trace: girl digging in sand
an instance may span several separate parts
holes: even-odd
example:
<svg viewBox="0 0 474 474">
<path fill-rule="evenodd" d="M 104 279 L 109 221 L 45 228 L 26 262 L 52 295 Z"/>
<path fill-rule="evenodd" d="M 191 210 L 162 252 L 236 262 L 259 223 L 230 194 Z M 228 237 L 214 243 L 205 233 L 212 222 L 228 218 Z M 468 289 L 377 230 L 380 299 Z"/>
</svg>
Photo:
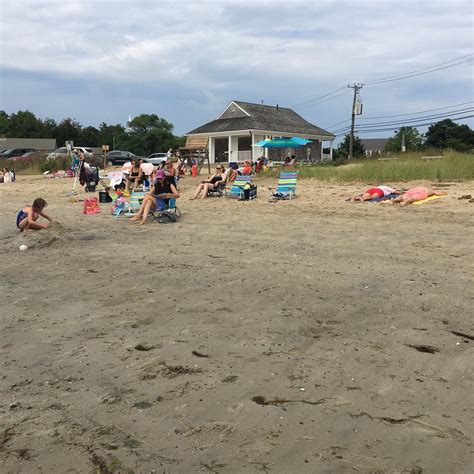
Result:
<svg viewBox="0 0 474 474">
<path fill-rule="evenodd" d="M 400 206 L 404 206 L 415 202 L 423 200 L 431 196 L 443 196 L 448 194 L 444 191 L 436 191 L 432 189 L 419 186 L 421 187 L 415 187 L 410 189 L 403 194 L 392 200 L 391 203 L 400 203 Z"/>
<path fill-rule="evenodd" d="M 43 210 L 47 205 L 46 201 L 41 198 L 36 198 L 31 206 L 26 206 L 18 212 L 16 219 L 16 223 L 18 230 L 23 231 L 29 229 L 40 230 L 48 227 L 53 221 L 48 215 L 43 212 Z M 49 222 L 45 224 L 41 224 L 36 222 L 40 215 L 49 221 Z"/>
</svg>

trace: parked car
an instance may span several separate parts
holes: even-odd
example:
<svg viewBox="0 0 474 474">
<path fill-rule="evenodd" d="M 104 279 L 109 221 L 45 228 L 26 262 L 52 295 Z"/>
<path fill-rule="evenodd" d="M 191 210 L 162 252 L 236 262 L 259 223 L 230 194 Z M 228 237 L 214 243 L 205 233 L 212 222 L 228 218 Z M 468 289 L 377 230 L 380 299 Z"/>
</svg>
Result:
<svg viewBox="0 0 474 474">
<path fill-rule="evenodd" d="M 112 163 L 112 165 L 123 164 L 129 161 L 131 161 L 135 159 L 138 160 L 143 159 L 145 159 L 132 153 L 127 151 L 113 150 L 108 153 L 107 156 L 108 161 Z M 146 158 L 145 161 L 147 161 Z"/>
<path fill-rule="evenodd" d="M 151 163 L 156 166 L 166 161 L 168 156 L 167 153 L 154 153 L 152 154 L 146 158 L 147 162 Z"/>
<path fill-rule="evenodd" d="M 67 156 L 67 148 L 65 147 L 61 147 L 51 153 L 47 156 L 47 160 L 53 160 L 57 158 L 62 158 Z M 92 149 L 88 147 L 73 147 L 73 149 L 81 150 L 85 158 L 92 158 L 94 154 Z"/>
<path fill-rule="evenodd" d="M 27 153 L 36 151 L 35 149 L 31 148 L 17 148 L 15 149 L 8 149 L 3 152 L 0 156 L 0 158 L 12 158 L 21 156 Z"/>
</svg>

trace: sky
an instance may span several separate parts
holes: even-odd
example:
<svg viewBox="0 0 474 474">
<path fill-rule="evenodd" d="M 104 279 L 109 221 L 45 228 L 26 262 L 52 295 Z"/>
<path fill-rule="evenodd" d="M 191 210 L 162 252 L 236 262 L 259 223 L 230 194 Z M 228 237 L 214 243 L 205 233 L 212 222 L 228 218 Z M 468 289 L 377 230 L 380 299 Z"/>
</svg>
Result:
<svg viewBox="0 0 474 474">
<path fill-rule="evenodd" d="M 181 135 L 216 118 L 232 100 L 290 107 L 310 122 L 328 130 L 335 131 L 349 125 L 353 91 L 347 84 L 366 83 L 360 91 L 364 114 L 357 118 L 356 125 L 414 118 L 469 108 L 473 105 L 474 14 L 471 0 L 426 0 L 306 1 L 256 0 L 252 1 L 116 0 L 0 0 L 0 109 L 10 114 L 27 109 L 42 119 L 49 117 L 58 121 L 71 116 L 85 126 L 98 126 L 101 122 L 126 125 L 129 116 L 154 113 L 172 123 L 175 135 Z M 393 130 L 360 134 L 361 138 L 392 136 Z M 407 79 L 369 84 L 383 78 L 392 78 L 411 73 L 420 74 Z M 433 110 L 442 110 L 397 118 L 370 119 Z M 460 120 L 473 128 L 473 118 Z M 434 65 L 437 71 L 425 74 Z"/>
</svg>

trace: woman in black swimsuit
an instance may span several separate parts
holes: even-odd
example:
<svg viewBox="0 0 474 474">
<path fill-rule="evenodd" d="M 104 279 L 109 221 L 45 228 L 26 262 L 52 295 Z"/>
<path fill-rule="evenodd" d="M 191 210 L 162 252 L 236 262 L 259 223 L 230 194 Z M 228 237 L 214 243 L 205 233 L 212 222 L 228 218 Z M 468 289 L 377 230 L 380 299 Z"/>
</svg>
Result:
<svg viewBox="0 0 474 474">
<path fill-rule="evenodd" d="M 212 189 L 216 189 L 220 186 L 226 182 L 226 177 L 227 177 L 225 168 L 221 165 L 216 165 L 216 173 L 210 177 L 207 181 L 203 181 L 199 184 L 193 197 L 190 198 L 190 200 L 195 200 L 198 196 L 202 192 L 201 199 L 205 199 L 209 190 Z"/>
<path fill-rule="evenodd" d="M 139 183 L 140 167 L 138 160 L 133 160 L 132 163 L 132 167 L 130 171 L 130 174 L 126 179 L 127 188 L 132 189 L 138 186 Z"/>
</svg>

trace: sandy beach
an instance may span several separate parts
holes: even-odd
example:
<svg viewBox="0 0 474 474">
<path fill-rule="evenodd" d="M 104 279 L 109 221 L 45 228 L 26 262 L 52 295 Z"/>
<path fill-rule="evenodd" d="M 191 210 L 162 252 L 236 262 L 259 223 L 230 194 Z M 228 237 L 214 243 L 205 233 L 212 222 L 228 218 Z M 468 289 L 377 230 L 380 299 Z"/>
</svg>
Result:
<svg viewBox="0 0 474 474">
<path fill-rule="evenodd" d="M 188 201 L 200 178 L 184 178 L 178 205 L 183 215 L 179 223 L 162 225 L 152 221 L 140 228 L 126 218 L 115 220 L 110 214 L 110 204 L 101 204 L 101 215 L 82 215 L 82 203 L 67 199 L 73 180 L 21 175 L 15 184 L 0 184 L 0 232 L 2 309 L 1 330 L 0 472 L 9 473 L 197 473 L 472 473 L 474 306 L 473 264 L 474 204 L 460 196 L 474 193 L 474 183 L 390 183 L 407 188 L 413 184 L 428 184 L 447 191 L 449 196 L 418 206 L 397 207 L 387 204 L 349 203 L 344 200 L 367 186 L 358 184 L 334 184 L 300 179 L 295 200 L 269 204 L 268 189 L 276 180 L 257 177 L 258 199 L 246 203 L 222 198 Z M 38 196 L 49 202 L 46 212 L 59 222 L 44 231 L 20 233 L 15 228 L 15 212 Z M 79 188 L 79 198 L 90 197 Z"/>
</svg>

